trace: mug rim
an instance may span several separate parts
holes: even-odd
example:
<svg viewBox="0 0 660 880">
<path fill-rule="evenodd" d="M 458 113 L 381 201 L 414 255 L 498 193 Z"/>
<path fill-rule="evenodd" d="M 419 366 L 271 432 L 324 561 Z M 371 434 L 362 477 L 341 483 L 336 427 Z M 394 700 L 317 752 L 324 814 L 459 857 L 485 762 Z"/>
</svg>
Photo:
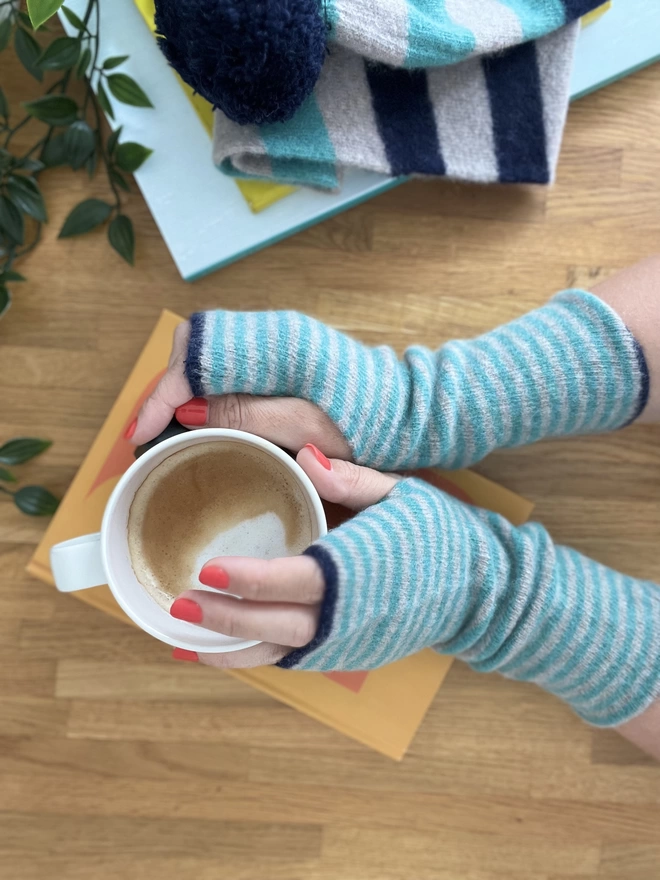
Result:
<svg viewBox="0 0 660 880">
<path fill-rule="evenodd" d="M 143 630 L 159 640 L 174 646 L 213 653 L 226 653 L 244 649 L 260 644 L 260 640 L 245 640 L 239 643 L 215 647 L 210 651 L 194 645 L 192 641 L 186 642 L 184 637 L 176 639 L 176 644 L 164 636 L 163 632 L 136 611 L 119 586 L 113 584 L 112 565 L 109 561 L 110 528 L 116 509 L 128 486 L 138 471 L 148 465 L 150 460 L 171 449 L 175 451 L 206 441 L 232 440 L 267 452 L 285 466 L 298 480 L 312 509 L 318 538 L 327 534 L 327 522 L 321 499 L 311 480 L 294 458 L 270 441 L 248 432 L 226 428 L 200 428 L 186 433 L 176 435 L 155 445 L 131 464 L 116 484 L 106 505 L 100 531 L 100 546 L 103 567 L 106 573 L 108 586 L 117 602 L 125 613 Z M 145 479 L 154 468 L 147 468 L 144 475 Z M 189 443 L 194 436 L 195 444 Z"/>
</svg>

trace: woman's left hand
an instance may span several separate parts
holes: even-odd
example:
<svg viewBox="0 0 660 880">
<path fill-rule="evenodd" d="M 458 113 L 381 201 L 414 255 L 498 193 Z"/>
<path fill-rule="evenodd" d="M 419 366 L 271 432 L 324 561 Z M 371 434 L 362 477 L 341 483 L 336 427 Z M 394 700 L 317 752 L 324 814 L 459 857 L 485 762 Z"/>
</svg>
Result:
<svg viewBox="0 0 660 880">
<path fill-rule="evenodd" d="M 217 654 L 202 654 L 176 649 L 173 653 L 174 659 L 191 660 L 221 668 L 247 668 L 276 663 L 295 648 L 308 644 L 316 633 L 325 586 L 323 574 L 317 561 L 310 556 L 298 556 L 267 561 L 252 558 L 226 557 L 208 560 L 200 574 L 201 583 L 241 596 L 242 602 L 226 594 L 192 590 L 184 593 L 172 604 L 171 614 L 233 637 L 261 641 L 259 645 L 244 650 Z M 299 452 L 296 460 L 308 475 L 322 498 L 355 510 L 362 510 L 383 499 L 396 484 L 397 478 L 341 460 L 330 461 L 310 443 Z"/>
</svg>

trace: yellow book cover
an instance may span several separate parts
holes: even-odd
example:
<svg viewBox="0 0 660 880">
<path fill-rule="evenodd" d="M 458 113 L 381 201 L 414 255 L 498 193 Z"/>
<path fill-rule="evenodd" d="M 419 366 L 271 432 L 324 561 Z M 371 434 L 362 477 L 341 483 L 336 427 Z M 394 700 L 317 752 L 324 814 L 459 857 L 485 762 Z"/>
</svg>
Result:
<svg viewBox="0 0 660 880">
<path fill-rule="evenodd" d="M 596 21 L 611 8 L 612 4 L 611 0 L 609 0 L 590 12 L 586 13 L 581 19 L 582 26 L 586 26 Z"/>
<path fill-rule="evenodd" d="M 326 674 L 288 671 L 273 667 L 232 671 L 232 675 L 396 760 L 403 757 L 453 660 L 429 649 L 375 671 Z M 99 530 L 106 502 L 120 477 L 134 459 L 134 447 L 124 439 L 124 433 L 166 369 L 174 329 L 183 319 L 168 311 L 164 311 L 27 567 L 32 575 L 54 586 L 49 563 L 49 550 L 55 543 Z M 432 469 L 419 472 L 419 476 L 462 499 L 500 512 L 515 524 L 523 524 L 533 508 L 530 502 L 470 471 L 448 473 Z M 107 585 L 72 594 L 103 611 L 132 625 L 117 604 Z M 326 505 L 329 527 L 333 527 L 351 514 L 335 505 Z"/>
</svg>

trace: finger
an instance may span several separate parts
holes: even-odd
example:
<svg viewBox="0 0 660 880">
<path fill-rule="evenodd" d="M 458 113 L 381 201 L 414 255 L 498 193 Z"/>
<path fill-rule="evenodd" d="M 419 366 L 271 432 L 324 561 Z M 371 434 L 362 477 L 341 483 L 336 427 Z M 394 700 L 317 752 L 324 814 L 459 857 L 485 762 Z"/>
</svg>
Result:
<svg viewBox="0 0 660 880">
<path fill-rule="evenodd" d="M 319 607 L 315 605 L 303 605 L 291 603 L 256 602 L 218 595 L 205 591 L 186 591 L 174 601 L 170 609 L 171 616 L 193 623 L 234 638 L 250 639 L 300 647 L 307 644 L 313 637 L 317 626 Z"/>
<path fill-rule="evenodd" d="M 297 461 L 310 478 L 321 497 L 325 500 L 343 505 L 354 510 L 362 510 L 381 500 L 388 495 L 398 481 L 395 476 L 383 473 L 345 461 L 336 459 L 330 460 L 313 444 L 309 443 L 298 453 Z"/>
<path fill-rule="evenodd" d="M 292 648 L 269 643 L 262 643 L 253 647 L 238 651 L 215 654 L 198 654 L 200 664 L 224 669 L 231 668 L 251 668 L 275 664 L 290 652 Z"/>
<path fill-rule="evenodd" d="M 322 573 L 318 564 L 313 558 L 305 556 L 266 560 L 244 557 L 220 557 L 209 560 L 203 567 L 198 577 L 204 585 L 224 590 L 250 600 L 264 602 L 292 602 L 306 605 L 310 605 L 320 602 L 324 593 L 324 582 Z"/>
<path fill-rule="evenodd" d="M 192 397 L 192 392 L 185 376 L 184 366 L 189 330 L 187 322 L 176 328 L 170 362 L 167 370 L 152 393 L 142 406 L 138 415 L 136 428 L 130 440 L 135 444 L 139 445 L 151 440 L 163 431 L 172 419 L 175 409 Z"/>
<path fill-rule="evenodd" d="M 311 402 L 294 398 L 258 397 L 242 394 L 229 394 L 224 396 L 211 397 L 207 400 L 197 399 L 178 408 L 175 414 L 179 422 L 187 427 L 220 427 L 246 431 L 265 438 L 280 446 L 297 452 L 309 441 L 320 446 L 335 458 L 351 459 L 351 451 L 348 443 L 332 420 Z"/>
</svg>

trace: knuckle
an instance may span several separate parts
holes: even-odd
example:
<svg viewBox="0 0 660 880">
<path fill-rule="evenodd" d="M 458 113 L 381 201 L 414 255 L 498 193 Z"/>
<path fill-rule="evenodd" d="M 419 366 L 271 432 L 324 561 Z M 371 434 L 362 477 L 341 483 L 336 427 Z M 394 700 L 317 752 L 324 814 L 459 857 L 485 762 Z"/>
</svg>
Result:
<svg viewBox="0 0 660 880">
<path fill-rule="evenodd" d="M 314 636 L 315 632 L 315 627 L 314 623 L 310 618 L 297 622 L 292 632 L 290 641 L 292 647 L 302 647 L 308 644 Z"/>
<path fill-rule="evenodd" d="M 257 601 L 262 601 L 270 598 L 271 589 L 270 588 L 270 576 L 271 567 L 267 561 L 262 564 L 257 564 L 251 577 L 250 590 L 251 598 Z"/>
<path fill-rule="evenodd" d="M 213 414 L 219 425 L 232 429 L 240 430 L 244 427 L 245 421 L 245 411 L 246 407 L 240 396 L 236 394 L 228 394 L 214 399 L 213 404 Z"/>
<path fill-rule="evenodd" d="M 226 603 L 222 610 L 220 617 L 219 624 L 222 633 L 230 637 L 240 637 L 240 621 L 235 609 L 228 603 Z"/>
<path fill-rule="evenodd" d="M 215 654 L 199 654 L 200 662 L 204 665 L 216 668 L 230 668 L 232 664 L 233 652 L 225 652 L 227 653 Z"/>
<path fill-rule="evenodd" d="M 344 477 L 342 481 L 341 503 L 352 499 L 361 494 L 366 487 L 367 480 L 366 471 L 360 467 L 352 464 L 347 464 Z"/>
</svg>

